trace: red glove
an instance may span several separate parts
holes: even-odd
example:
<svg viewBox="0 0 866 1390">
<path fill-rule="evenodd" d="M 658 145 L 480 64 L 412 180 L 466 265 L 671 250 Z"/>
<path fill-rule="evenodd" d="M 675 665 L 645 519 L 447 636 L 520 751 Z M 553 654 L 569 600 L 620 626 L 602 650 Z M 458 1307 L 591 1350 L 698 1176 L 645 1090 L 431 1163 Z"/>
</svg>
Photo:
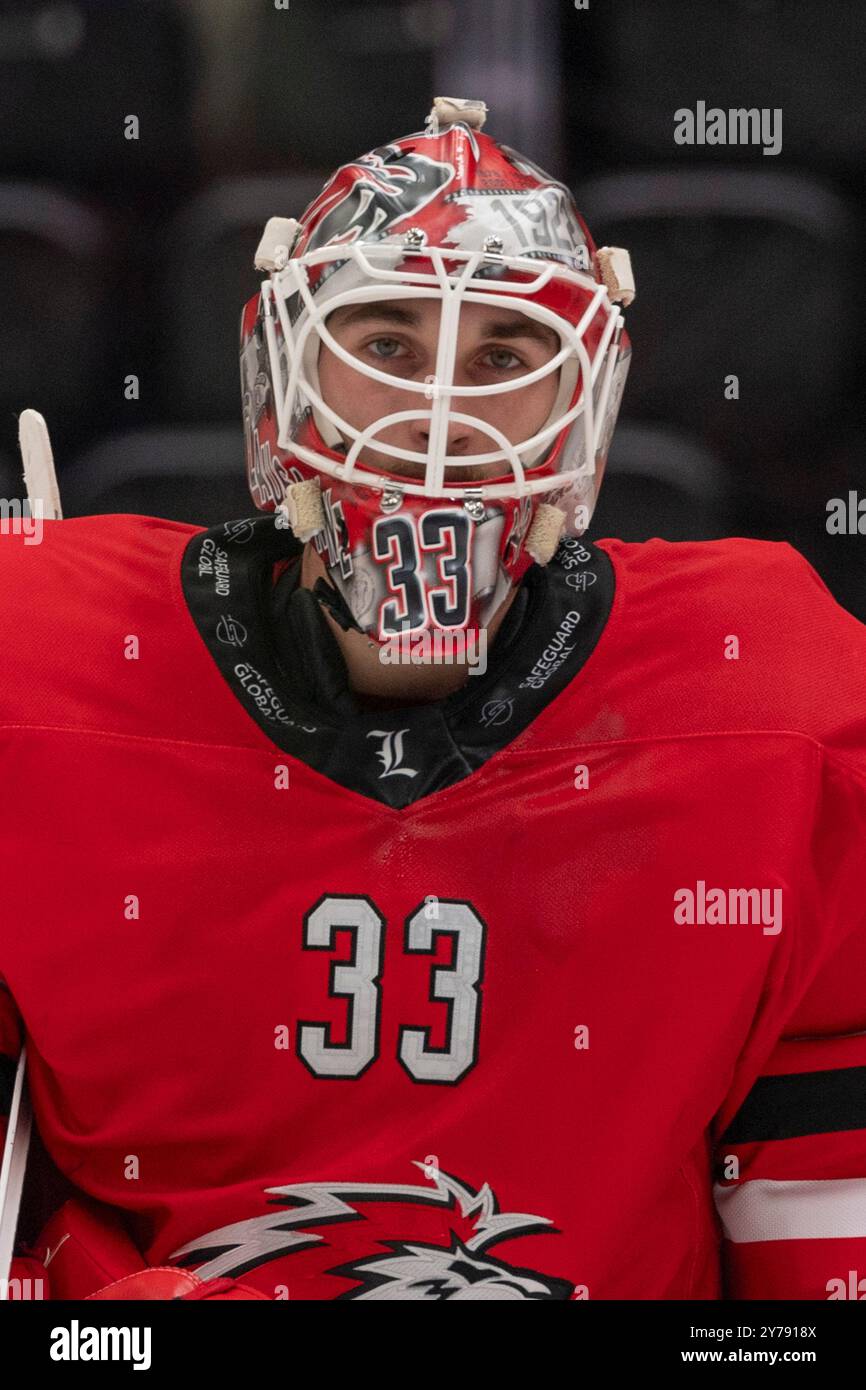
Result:
<svg viewBox="0 0 866 1390">
<path fill-rule="evenodd" d="M 179 1299 L 184 1300 L 209 1299 L 268 1299 L 267 1295 L 252 1287 L 227 1278 L 202 1280 L 193 1272 L 166 1266 L 162 1267 L 149 1267 L 126 1276 L 89 1295 L 86 1301 L 122 1299 L 155 1300 Z"/>
<path fill-rule="evenodd" d="M 156 1300 L 189 1299 L 269 1299 L 267 1295 L 249 1286 L 224 1278 L 203 1280 L 193 1272 L 171 1266 L 148 1267 L 127 1231 L 121 1211 L 82 1195 L 65 1202 L 44 1226 L 34 1251 L 46 1262 L 40 1271 L 32 1258 L 27 1261 L 27 1274 L 40 1273 L 50 1283 L 50 1298 L 56 1300 L 110 1300 L 133 1299 Z"/>
</svg>

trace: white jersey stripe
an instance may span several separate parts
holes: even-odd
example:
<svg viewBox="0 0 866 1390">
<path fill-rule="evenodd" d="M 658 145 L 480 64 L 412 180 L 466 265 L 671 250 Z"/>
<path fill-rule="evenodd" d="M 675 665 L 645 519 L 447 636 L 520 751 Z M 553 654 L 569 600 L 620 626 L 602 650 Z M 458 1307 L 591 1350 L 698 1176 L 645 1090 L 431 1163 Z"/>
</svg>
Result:
<svg viewBox="0 0 866 1390">
<path fill-rule="evenodd" d="M 714 1198 L 726 1237 L 735 1243 L 780 1240 L 866 1237 L 866 1178 L 783 1181 L 763 1179 L 747 1180 L 735 1186 L 714 1185 Z"/>
</svg>

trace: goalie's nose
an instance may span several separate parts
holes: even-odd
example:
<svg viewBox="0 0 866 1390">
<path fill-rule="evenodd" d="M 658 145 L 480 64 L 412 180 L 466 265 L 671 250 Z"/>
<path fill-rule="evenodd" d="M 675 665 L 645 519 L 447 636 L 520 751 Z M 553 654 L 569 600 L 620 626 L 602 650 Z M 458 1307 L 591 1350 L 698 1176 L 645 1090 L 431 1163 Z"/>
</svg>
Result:
<svg viewBox="0 0 866 1390">
<path fill-rule="evenodd" d="M 449 456 L 458 457 L 468 454 L 483 451 L 482 446 L 469 448 L 473 438 L 473 430 L 466 423 L 452 420 L 449 424 L 446 435 L 446 452 Z M 430 442 L 430 420 L 410 421 L 410 432 L 412 436 L 412 448 L 421 452 L 426 452 Z"/>
</svg>

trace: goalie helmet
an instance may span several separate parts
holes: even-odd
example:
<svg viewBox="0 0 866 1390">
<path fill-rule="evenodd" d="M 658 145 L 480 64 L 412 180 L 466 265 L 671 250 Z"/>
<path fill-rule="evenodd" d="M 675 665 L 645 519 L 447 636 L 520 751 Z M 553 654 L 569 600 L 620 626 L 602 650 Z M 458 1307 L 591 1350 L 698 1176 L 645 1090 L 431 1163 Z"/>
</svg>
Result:
<svg viewBox="0 0 866 1390">
<path fill-rule="evenodd" d="M 620 248 L 596 248 L 567 188 L 520 155 L 483 134 L 484 103 L 437 98 L 425 130 L 375 150 L 339 169 L 298 219 L 270 219 L 255 259 L 266 278 L 242 311 L 241 368 L 247 473 L 253 501 L 304 542 L 312 540 L 332 583 L 316 590 L 344 628 L 356 628 L 380 644 L 396 636 L 440 628 L 468 634 L 484 628 L 531 563 L 548 563 L 564 534 L 582 535 L 592 515 L 629 365 L 630 346 L 620 309 L 634 294 L 628 253 Z M 433 299 L 439 311 L 435 372 L 396 375 L 345 350 L 328 328 L 328 316 L 343 305 Z M 465 304 L 516 311 L 554 330 L 559 346 L 542 366 L 504 380 L 469 386 L 455 380 L 458 336 Z M 351 424 L 344 401 L 324 398 L 318 378 L 321 344 L 364 379 L 394 386 L 396 408 L 362 428 Z M 521 390 L 553 374 L 555 401 L 543 426 L 516 441 L 473 411 L 473 399 Z M 472 454 L 446 453 L 455 424 L 490 446 Z M 392 442 L 396 427 L 418 420 L 424 448 L 408 449 Z"/>
</svg>

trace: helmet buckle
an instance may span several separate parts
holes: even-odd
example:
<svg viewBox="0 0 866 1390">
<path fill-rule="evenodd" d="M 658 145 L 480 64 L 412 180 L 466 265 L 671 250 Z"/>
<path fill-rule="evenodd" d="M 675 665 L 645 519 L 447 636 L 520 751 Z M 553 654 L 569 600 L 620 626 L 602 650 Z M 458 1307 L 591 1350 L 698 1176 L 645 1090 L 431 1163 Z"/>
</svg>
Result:
<svg viewBox="0 0 866 1390">
<path fill-rule="evenodd" d="M 399 509 L 403 501 L 403 491 L 398 487 L 389 487 L 383 490 L 382 496 L 380 502 L 380 509 L 384 514 L 389 514 Z"/>
<path fill-rule="evenodd" d="M 464 510 L 473 522 L 479 523 L 484 519 L 485 511 L 485 507 L 480 489 L 468 489 L 463 502 Z"/>
</svg>

